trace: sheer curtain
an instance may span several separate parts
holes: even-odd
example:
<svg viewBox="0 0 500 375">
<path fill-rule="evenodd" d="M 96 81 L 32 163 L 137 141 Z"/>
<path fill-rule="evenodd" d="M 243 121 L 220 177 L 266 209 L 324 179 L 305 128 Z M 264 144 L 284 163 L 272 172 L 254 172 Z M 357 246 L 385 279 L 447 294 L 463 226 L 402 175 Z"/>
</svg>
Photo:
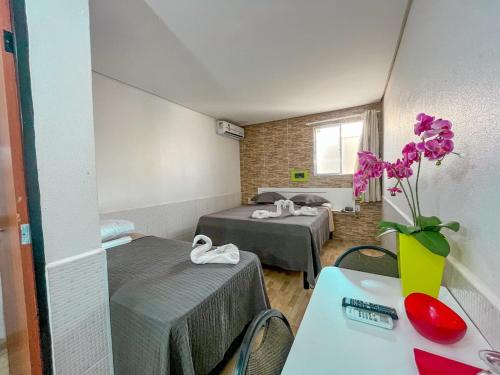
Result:
<svg viewBox="0 0 500 375">
<path fill-rule="evenodd" d="M 368 110 L 362 114 L 363 128 L 360 146 L 360 150 L 366 151 L 370 151 L 377 156 L 380 157 L 380 147 L 379 143 L 380 137 L 379 133 L 378 116 L 376 110 Z M 369 182 L 368 187 L 365 193 L 363 193 L 362 198 L 364 202 L 376 202 L 381 201 L 382 197 L 381 188 L 381 181 L 379 177 L 378 179 L 371 179 Z"/>
</svg>

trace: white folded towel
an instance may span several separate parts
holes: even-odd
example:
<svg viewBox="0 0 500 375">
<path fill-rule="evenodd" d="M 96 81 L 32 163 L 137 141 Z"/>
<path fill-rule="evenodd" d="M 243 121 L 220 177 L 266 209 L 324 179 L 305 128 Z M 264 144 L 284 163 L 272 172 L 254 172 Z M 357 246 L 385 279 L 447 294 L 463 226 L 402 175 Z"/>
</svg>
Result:
<svg viewBox="0 0 500 375">
<path fill-rule="evenodd" d="M 232 264 L 236 264 L 239 262 L 240 256 L 238 247 L 233 244 L 227 244 L 216 248 L 212 250 L 212 242 L 210 238 L 204 235 L 196 235 L 192 245 L 194 249 L 191 252 L 190 257 L 192 262 L 196 264 L 217 263 Z M 204 240 L 205 244 L 195 247 L 200 240 Z"/>
<path fill-rule="evenodd" d="M 273 203 L 277 206 L 277 208 L 276 212 L 272 212 L 267 210 L 256 210 L 252 213 L 251 217 L 256 219 L 260 219 L 273 218 L 281 216 L 282 212 L 282 208 L 285 204 L 285 200 L 279 200 Z"/>
<path fill-rule="evenodd" d="M 317 208 L 315 207 L 302 206 L 299 210 L 295 210 L 293 201 L 289 200 L 285 200 L 287 201 L 284 201 L 284 207 L 288 207 L 289 209 L 290 214 L 294 215 L 295 216 L 317 216 L 319 212 Z"/>
</svg>

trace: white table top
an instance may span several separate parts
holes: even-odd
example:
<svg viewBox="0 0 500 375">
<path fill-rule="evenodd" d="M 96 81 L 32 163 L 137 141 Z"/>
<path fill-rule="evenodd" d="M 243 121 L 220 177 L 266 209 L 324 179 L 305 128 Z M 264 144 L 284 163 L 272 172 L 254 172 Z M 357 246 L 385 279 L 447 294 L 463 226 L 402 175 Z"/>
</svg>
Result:
<svg viewBox="0 0 500 375">
<path fill-rule="evenodd" d="M 439 298 L 463 318 L 468 328 L 465 337 L 457 343 L 450 345 L 437 344 L 425 338 L 415 331 L 408 319 L 405 312 L 399 279 L 333 267 L 326 267 L 321 273 L 283 370 L 282 375 L 325 374 L 371 374 L 392 374 L 396 375 L 418 374 L 414 360 L 413 347 L 483 368 L 483 364 L 478 357 L 478 350 L 491 348 L 446 288 L 442 287 Z M 341 303 L 343 297 L 350 297 L 396 308 L 399 317 L 392 331 L 348 319 L 344 315 Z"/>
</svg>

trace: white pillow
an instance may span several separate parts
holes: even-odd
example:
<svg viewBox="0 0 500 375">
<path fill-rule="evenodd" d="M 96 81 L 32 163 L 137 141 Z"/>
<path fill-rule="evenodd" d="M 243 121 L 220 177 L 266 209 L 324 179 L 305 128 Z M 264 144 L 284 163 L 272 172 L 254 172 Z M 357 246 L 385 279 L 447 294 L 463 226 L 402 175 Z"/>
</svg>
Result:
<svg viewBox="0 0 500 375">
<path fill-rule="evenodd" d="M 134 223 L 126 220 L 114 219 L 108 220 L 102 220 L 100 223 L 100 227 L 101 241 L 104 242 L 121 237 L 130 233 L 134 231 L 135 229 Z"/>
</svg>

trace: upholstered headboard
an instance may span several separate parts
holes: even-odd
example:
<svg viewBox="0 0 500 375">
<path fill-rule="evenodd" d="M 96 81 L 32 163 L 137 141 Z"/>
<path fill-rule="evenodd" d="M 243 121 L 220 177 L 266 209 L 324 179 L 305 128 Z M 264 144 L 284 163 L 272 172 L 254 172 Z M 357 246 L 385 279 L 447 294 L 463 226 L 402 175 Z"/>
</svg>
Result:
<svg viewBox="0 0 500 375">
<path fill-rule="evenodd" d="M 325 188 L 321 187 L 313 188 L 302 188 L 288 187 L 284 188 L 270 187 L 262 187 L 258 189 L 258 193 L 268 192 L 272 191 L 277 192 L 288 198 L 298 194 L 305 194 L 305 193 L 318 195 L 326 199 L 331 202 L 332 208 L 334 210 L 340 210 L 348 206 L 353 207 L 354 209 L 355 201 L 353 195 L 353 188 Z"/>
</svg>

